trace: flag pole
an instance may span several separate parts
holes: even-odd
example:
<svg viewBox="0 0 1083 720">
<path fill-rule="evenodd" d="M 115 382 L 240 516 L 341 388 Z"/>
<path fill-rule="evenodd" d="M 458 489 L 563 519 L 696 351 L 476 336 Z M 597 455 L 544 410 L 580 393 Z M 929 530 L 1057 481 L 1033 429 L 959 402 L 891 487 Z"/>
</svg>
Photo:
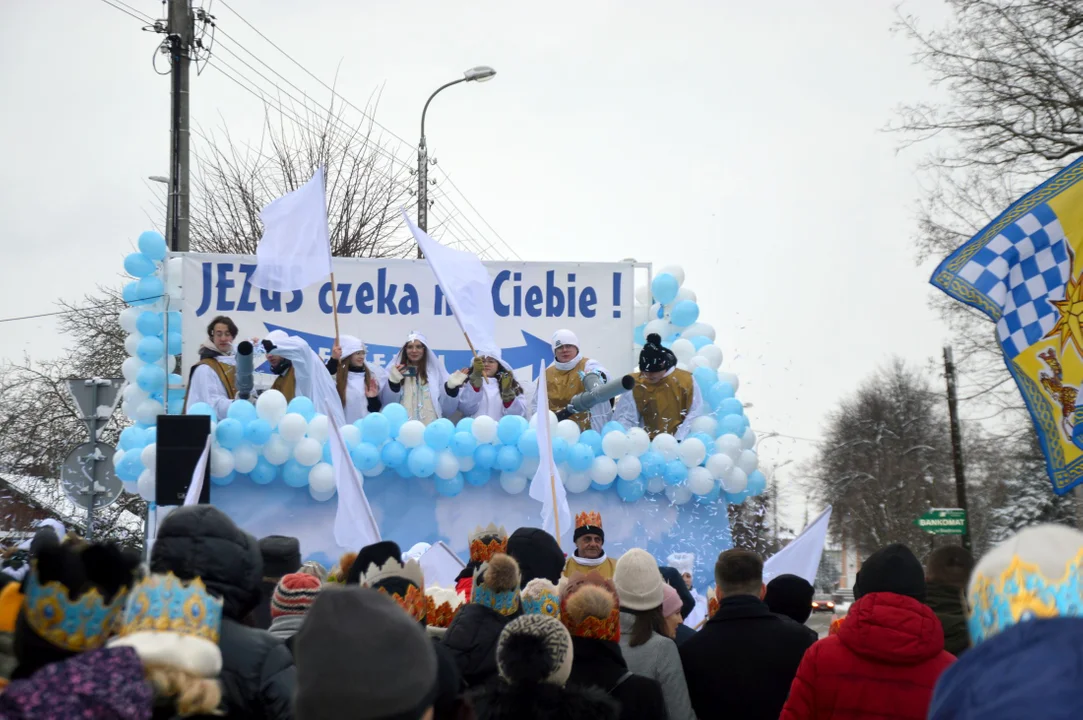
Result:
<svg viewBox="0 0 1083 720">
<path fill-rule="evenodd" d="M 550 468 L 550 479 L 552 499 L 557 542 L 559 545 L 561 534 L 559 519 L 559 512 L 555 488 L 555 475 Z"/>
<path fill-rule="evenodd" d="M 335 333 L 335 344 L 339 344 L 339 327 L 337 309 L 337 300 L 336 295 L 334 274 L 332 270 L 330 274 L 330 283 L 332 299 L 332 305 Z"/>
<path fill-rule="evenodd" d="M 555 463 L 552 453 L 552 440 L 550 432 L 545 432 L 547 445 L 546 451 L 549 462 L 549 472 L 550 486 L 557 542 L 559 544 L 561 536 L 559 517 L 559 510 L 555 486 L 555 474 L 553 470 Z M 544 422 L 548 423 L 548 408 L 540 409 L 536 416 L 537 422 Z"/>
</svg>

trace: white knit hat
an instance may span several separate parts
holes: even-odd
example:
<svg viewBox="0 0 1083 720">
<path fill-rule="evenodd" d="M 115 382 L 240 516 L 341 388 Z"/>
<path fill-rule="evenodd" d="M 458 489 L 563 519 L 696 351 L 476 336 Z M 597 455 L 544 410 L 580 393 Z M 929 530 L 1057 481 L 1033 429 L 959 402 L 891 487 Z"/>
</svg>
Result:
<svg viewBox="0 0 1083 720">
<path fill-rule="evenodd" d="M 617 561 L 613 581 L 617 589 L 621 607 L 632 610 L 642 611 L 651 610 L 662 605 L 664 597 L 664 581 L 655 558 L 646 551 L 636 548 L 627 552 Z"/>
<path fill-rule="evenodd" d="M 556 331 L 552 337 L 552 345 L 554 350 L 564 345 L 570 345 L 579 348 L 579 342 L 577 336 L 570 330 L 562 329 Z"/>
</svg>

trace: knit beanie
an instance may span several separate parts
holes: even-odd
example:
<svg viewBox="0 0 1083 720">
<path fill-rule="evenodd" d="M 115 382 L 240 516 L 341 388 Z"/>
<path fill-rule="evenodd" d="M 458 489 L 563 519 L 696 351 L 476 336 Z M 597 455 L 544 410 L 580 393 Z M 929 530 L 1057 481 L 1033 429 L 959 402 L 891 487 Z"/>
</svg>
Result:
<svg viewBox="0 0 1083 720">
<path fill-rule="evenodd" d="M 524 615 L 508 623 L 500 634 L 496 651 L 496 660 L 500 676 L 511 685 L 547 683 L 563 687 L 571 672 L 573 653 L 571 637 L 568 631 L 557 619 L 543 615 Z"/>
<path fill-rule="evenodd" d="M 663 593 L 662 612 L 664 617 L 668 617 L 674 614 L 682 611 L 683 604 L 680 597 L 675 589 L 666 583 L 663 587 Z"/>
<path fill-rule="evenodd" d="M 814 587 L 805 579 L 793 574 L 783 574 L 772 579 L 766 586 L 766 590 L 763 600 L 772 613 L 783 615 L 792 619 L 799 623 L 804 624 L 811 614 L 811 605 L 814 594 Z"/>
<path fill-rule="evenodd" d="M 651 610 L 662 605 L 664 592 L 663 588 L 665 584 L 656 561 L 647 551 L 636 548 L 627 552 L 617 561 L 613 581 L 616 587 L 622 608 L 639 611 Z"/>
<path fill-rule="evenodd" d="M 620 641 L 620 611 L 616 588 L 613 583 L 596 572 L 578 574 L 560 585 L 561 601 L 561 620 L 572 636 L 616 642 Z"/>
<path fill-rule="evenodd" d="M 433 644 L 420 626 L 387 597 L 374 590 L 355 586 L 342 588 L 330 586 L 319 593 L 294 641 L 296 672 L 294 715 L 298 720 L 337 720 L 345 715 L 357 720 L 417 720 L 433 705 L 437 686 L 437 660 Z"/>
<path fill-rule="evenodd" d="M 667 370 L 677 365 L 676 355 L 669 349 L 664 347 L 660 335 L 652 333 L 647 336 L 645 345 L 640 352 L 639 361 L 639 368 L 641 372 L 655 372 Z"/>
<path fill-rule="evenodd" d="M 686 619 L 696 609 L 696 602 L 684 581 L 681 573 L 677 568 L 666 566 L 660 567 L 662 576 L 667 585 L 676 591 L 682 602 L 682 617 Z"/>
<path fill-rule="evenodd" d="M 276 586 L 271 598 L 270 613 L 272 619 L 290 615 L 301 616 L 305 615 L 315 600 L 321 588 L 322 583 L 317 577 L 304 573 L 292 573 L 282 577 Z"/>
<path fill-rule="evenodd" d="M 328 570 L 320 563 L 314 560 L 310 560 L 303 563 L 299 570 L 296 572 L 310 575 L 316 577 L 322 582 L 326 581 L 328 576 Z"/>
<path fill-rule="evenodd" d="M 868 556 L 858 572 L 853 589 L 855 601 L 870 593 L 881 592 L 889 592 L 910 597 L 924 603 L 926 594 L 924 568 L 908 547 L 902 544 L 891 544 Z"/>
<path fill-rule="evenodd" d="M 1083 616 L 1083 586 L 1080 582 L 1080 566 L 1083 561 L 1083 532 L 1061 525 L 1043 524 L 1023 529 L 991 550 L 979 561 L 972 574 L 967 593 L 968 603 L 972 609 L 968 622 L 971 637 L 975 645 L 1018 623 L 1034 619 L 1061 616 Z"/>
<path fill-rule="evenodd" d="M 544 578 L 535 578 L 526 584 L 521 593 L 522 611 L 527 614 L 533 614 L 546 615 L 558 619 L 560 615 L 560 604 L 558 591 L 556 585 Z"/>
<path fill-rule="evenodd" d="M 507 554 L 516 559 L 519 565 L 521 574 L 521 582 L 523 586 L 536 578 L 543 578 L 555 585 L 561 577 L 566 560 L 558 542 L 554 537 L 542 529 L 529 527 L 521 527 L 513 532 L 507 542 Z"/>
<path fill-rule="evenodd" d="M 479 569 L 473 581 L 471 602 L 485 606 L 504 616 L 517 614 L 520 608 L 520 597 L 519 593 L 520 577 L 518 566 L 514 559 L 505 554 L 497 554 Z"/>
<path fill-rule="evenodd" d="M 259 540 L 259 547 L 263 562 L 263 576 L 272 580 L 278 579 L 287 574 L 294 573 L 300 568 L 302 563 L 299 540 L 294 537 L 275 535 L 270 535 Z"/>
</svg>

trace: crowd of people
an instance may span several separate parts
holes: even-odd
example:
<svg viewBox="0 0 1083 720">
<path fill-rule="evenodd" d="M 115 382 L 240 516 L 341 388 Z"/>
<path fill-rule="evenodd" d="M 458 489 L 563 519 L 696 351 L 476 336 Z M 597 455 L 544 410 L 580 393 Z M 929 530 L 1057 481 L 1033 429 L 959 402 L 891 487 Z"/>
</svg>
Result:
<svg viewBox="0 0 1083 720">
<path fill-rule="evenodd" d="M 255 539 L 212 505 L 176 509 L 162 524 L 147 563 L 137 553 L 108 543 L 88 544 L 55 524 L 41 526 L 32 540 L 6 553 L 0 577 L 0 719 L 108 718 L 425 719 L 566 718 L 572 720 L 722 718 L 1019 718 L 1035 712 L 1044 718 L 1076 717 L 1083 597 L 1079 578 L 1083 533 L 1051 524 L 1024 529 L 976 562 L 961 547 L 939 547 L 923 563 L 904 545 L 889 545 L 868 556 L 857 573 L 852 607 L 822 640 L 807 626 L 813 591 L 807 580 L 788 574 L 764 584 L 763 557 L 735 548 L 718 555 L 706 619 L 690 625 L 696 605 L 688 556 L 675 553 L 664 567 L 644 549 L 631 549 L 614 559 L 605 555 L 602 519 L 596 512 L 576 517 L 576 551 L 567 559 L 555 539 L 537 528 L 479 528 L 469 537 L 470 559 L 453 588 L 427 587 L 416 547 L 404 553 L 394 541 L 382 541 L 345 554 L 333 569 L 306 561 L 295 538 Z"/>
</svg>

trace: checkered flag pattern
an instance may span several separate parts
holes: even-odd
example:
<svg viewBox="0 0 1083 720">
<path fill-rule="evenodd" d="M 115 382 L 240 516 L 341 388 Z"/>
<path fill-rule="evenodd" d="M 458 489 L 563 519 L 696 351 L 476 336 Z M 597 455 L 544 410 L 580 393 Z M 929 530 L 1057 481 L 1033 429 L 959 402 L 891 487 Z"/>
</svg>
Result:
<svg viewBox="0 0 1083 720">
<path fill-rule="evenodd" d="M 1007 356 L 1012 359 L 1051 330 L 1060 315 L 1050 301 L 1063 299 L 1071 268 L 1071 260 L 1065 235 L 1057 216 L 1048 204 L 1042 204 L 1004 229 L 977 252 L 958 274 L 1002 308 L 1002 317 L 997 323 L 998 337 Z"/>
</svg>

